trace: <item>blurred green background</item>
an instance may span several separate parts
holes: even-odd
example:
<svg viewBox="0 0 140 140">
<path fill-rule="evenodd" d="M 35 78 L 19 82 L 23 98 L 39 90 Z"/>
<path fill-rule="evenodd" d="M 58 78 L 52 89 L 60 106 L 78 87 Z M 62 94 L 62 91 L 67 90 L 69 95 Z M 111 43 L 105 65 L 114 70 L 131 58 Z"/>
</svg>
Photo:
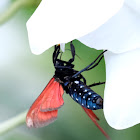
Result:
<svg viewBox="0 0 140 140">
<path fill-rule="evenodd" d="M 29 6 L 23 6 L 15 11 L 13 15 L 0 25 L 0 123 L 1 123 L 28 109 L 44 88 L 54 74 L 54 68 L 52 63 L 52 59 L 53 47 L 48 50 L 40 55 L 35 55 L 31 53 L 28 41 L 26 26 L 26 22 L 35 10 L 38 5 L 32 4 Z M 37 129 L 28 129 L 25 124 L 22 125 L 0 136 L 0 140 L 67 140 L 83 140 L 87 139 L 96 140 L 104 140 L 106 139 L 103 135 L 94 124 L 88 117 L 79 105 L 75 102 L 66 94 L 64 94 L 64 99 L 65 103 L 63 107 L 59 110 L 59 115 L 57 121 L 49 125 L 49 126 Z M 108 133 L 112 140 L 140 140 L 140 135 L 139 131 L 140 129 L 140 125 L 137 125 L 131 128 L 124 130 L 115 130 L 108 125 L 104 117 L 103 110 L 99 110 L 94 112 L 99 116 L 100 120 L 99 123 L 104 130 Z M 76 53 L 80 58 L 76 57 L 74 64 L 76 70 L 80 70 L 92 62 L 101 51 L 97 51 L 93 49 L 89 48 L 78 41 L 76 39 L 73 43 L 76 48 Z M 83 74 L 87 80 L 87 84 L 91 84 L 95 82 L 105 81 L 105 65 L 103 60 L 100 65 L 96 68 L 88 72 L 84 72 Z M 5 13 L 5 9 L 7 9 L 16 0 L 0 0 L 0 9 L 1 15 Z M 104 85 L 91 88 L 103 97 L 104 95 Z M 71 57 L 70 51 L 67 51 L 63 54 L 62 59 L 67 60 Z M 69 48 L 69 42 L 66 46 L 66 48 Z"/>
</svg>

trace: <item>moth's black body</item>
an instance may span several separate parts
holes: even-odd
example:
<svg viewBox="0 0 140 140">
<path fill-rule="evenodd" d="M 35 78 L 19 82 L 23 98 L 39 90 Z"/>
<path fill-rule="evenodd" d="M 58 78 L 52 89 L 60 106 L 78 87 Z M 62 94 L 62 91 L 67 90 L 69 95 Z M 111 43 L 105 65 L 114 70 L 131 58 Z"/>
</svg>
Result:
<svg viewBox="0 0 140 140">
<path fill-rule="evenodd" d="M 80 80 L 78 81 L 74 81 L 71 87 L 70 89 L 69 87 L 69 91 L 68 93 L 73 99 L 74 100 L 82 106 L 84 107 L 92 110 L 101 109 L 103 108 L 103 102 L 102 98 L 91 89 L 87 86 L 81 81 Z"/>
<path fill-rule="evenodd" d="M 102 58 L 103 58 L 103 54 L 105 51 L 98 56 L 95 60 L 94 62 L 93 62 L 85 68 L 80 71 L 73 70 L 74 66 L 72 63 L 74 61 L 75 55 L 75 49 L 71 41 L 71 49 L 72 57 L 69 61 L 65 61 L 58 59 L 58 57 L 60 53 L 60 45 L 56 46 L 53 54 L 53 61 L 55 69 L 56 69 L 54 77 L 63 87 L 63 88 L 66 92 L 66 93 L 70 95 L 72 99 L 78 103 L 82 106 L 89 109 L 93 110 L 102 109 L 103 107 L 103 100 L 100 95 L 99 95 L 93 91 L 90 87 L 93 86 L 97 85 L 104 84 L 104 82 L 100 83 L 96 83 L 88 86 L 86 84 L 86 80 L 82 75 L 81 73 L 84 71 L 87 71 L 93 68 L 98 65 Z"/>
</svg>

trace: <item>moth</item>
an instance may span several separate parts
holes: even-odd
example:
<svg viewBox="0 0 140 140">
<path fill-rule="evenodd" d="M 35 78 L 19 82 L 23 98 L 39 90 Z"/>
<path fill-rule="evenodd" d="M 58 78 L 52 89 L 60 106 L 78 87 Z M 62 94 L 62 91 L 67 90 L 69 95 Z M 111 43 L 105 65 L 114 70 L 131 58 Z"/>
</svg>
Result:
<svg viewBox="0 0 140 140">
<path fill-rule="evenodd" d="M 75 58 L 75 48 L 71 40 L 70 45 L 72 57 L 72 58 L 67 61 L 61 60 L 61 56 L 62 54 L 60 51 L 60 45 L 55 45 L 54 47 L 54 51 L 52 57 L 53 62 L 55 69 L 55 73 L 53 77 L 49 82 L 42 92 L 32 105 L 29 110 L 26 117 L 26 123 L 28 127 L 34 127 L 36 128 L 45 126 L 53 122 L 57 119 L 58 113 L 58 109 L 63 106 L 64 102 L 63 97 L 64 91 L 68 94 L 69 94 L 72 99 L 82 106 L 83 109 L 102 132 L 106 135 L 103 129 L 97 124 L 96 120 L 98 120 L 98 117 L 91 111 L 93 110 L 102 109 L 103 107 L 103 101 L 102 97 L 91 89 L 90 87 L 103 84 L 106 82 L 102 82 L 91 84 L 93 85 L 88 85 L 86 84 L 86 80 L 82 74 L 81 73 L 85 71 L 88 71 L 94 68 L 99 64 L 103 57 L 103 55 L 107 50 L 103 51 L 93 62 L 83 69 L 79 71 L 75 70 L 74 68 L 74 64 L 71 64 L 74 62 Z"/>
</svg>

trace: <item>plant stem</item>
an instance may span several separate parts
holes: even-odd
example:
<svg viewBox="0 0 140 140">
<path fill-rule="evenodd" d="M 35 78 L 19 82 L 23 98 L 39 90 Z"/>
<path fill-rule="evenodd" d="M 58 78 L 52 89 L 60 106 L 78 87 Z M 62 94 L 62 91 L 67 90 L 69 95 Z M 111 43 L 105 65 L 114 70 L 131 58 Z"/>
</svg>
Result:
<svg viewBox="0 0 140 140">
<path fill-rule="evenodd" d="M 11 130 L 12 129 L 25 123 L 25 119 L 26 117 L 27 111 L 24 111 L 24 112 L 6 121 L 2 123 L 0 123 L 0 135 L 1 135 Z"/>
<path fill-rule="evenodd" d="M 41 1 L 42 0 L 17 0 L 11 4 L 9 8 L 7 8 L 7 10 L 0 14 L 0 25 L 4 24 L 7 20 L 8 20 L 19 10 L 24 7 L 33 6 L 38 6 Z"/>
</svg>

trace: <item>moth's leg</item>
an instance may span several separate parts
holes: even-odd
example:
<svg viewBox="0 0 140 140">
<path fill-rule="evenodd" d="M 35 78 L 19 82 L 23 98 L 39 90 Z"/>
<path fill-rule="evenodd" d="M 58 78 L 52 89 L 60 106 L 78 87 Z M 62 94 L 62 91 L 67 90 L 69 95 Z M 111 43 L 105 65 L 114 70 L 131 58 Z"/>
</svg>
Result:
<svg viewBox="0 0 140 140">
<path fill-rule="evenodd" d="M 80 74 L 81 80 L 82 78 L 84 83 L 86 86 L 86 80 L 83 75 Z"/>
<path fill-rule="evenodd" d="M 87 86 L 90 87 L 91 87 L 99 85 L 105 84 L 105 82 L 97 82 L 99 83 L 94 83 L 90 85 Z"/>
<path fill-rule="evenodd" d="M 52 57 L 54 58 L 52 58 L 53 60 L 53 64 L 55 65 L 57 59 L 60 52 L 60 45 L 55 45 L 54 50 Z"/>
<path fill-rule="evenodd" d="M 86 70 L 87 71 L 92 69 L 98 65 L 100 63 L 104 56 L 102 56 L 94 65 Z"/>
<path fill-rule="evenodd" d="M 75 48 L 71 40 L 70 44 L 72 57 L 68 62 L 71 63 L 74 61 L 75 57 Z"/>
<path fill-rule="evenodd" d="M 75 77 L 83 72 L 91 69 L 95 67 L 99 64 L 103 57 L 103 54 L 108 50 L 103 51 L 99 56 L 98 54 L 98 56 L 93 62 L 83 69 L 72 76 L 73 77 Z M 97 62 L 97 63 L 96 64 L 96 62 Z"/>
</svg>

